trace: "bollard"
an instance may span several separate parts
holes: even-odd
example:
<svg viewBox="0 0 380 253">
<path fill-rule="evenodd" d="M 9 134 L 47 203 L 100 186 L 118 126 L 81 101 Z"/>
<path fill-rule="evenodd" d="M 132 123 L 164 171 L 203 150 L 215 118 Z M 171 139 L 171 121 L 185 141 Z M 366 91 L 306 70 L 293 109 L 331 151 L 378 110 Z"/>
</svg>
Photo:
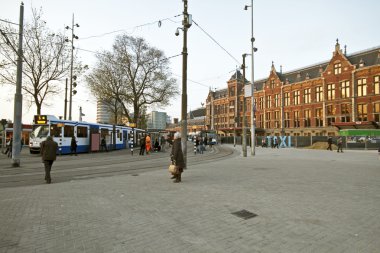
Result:
<svg viewBox="0 0 380 253">
<path fill-rule="evenodd" d="M 130 138 L 131 142 L 131 154 L 133 157 L 133 151 L 134 141 L 134 137 L 133 128 L 131 134 L 131 140 Z"/>
<path fill-rule="evenodd" d="M 196 141 L 194 141 L 194 152 L 195 156 L 197 152 L 196 144 Z"/>
</svg>

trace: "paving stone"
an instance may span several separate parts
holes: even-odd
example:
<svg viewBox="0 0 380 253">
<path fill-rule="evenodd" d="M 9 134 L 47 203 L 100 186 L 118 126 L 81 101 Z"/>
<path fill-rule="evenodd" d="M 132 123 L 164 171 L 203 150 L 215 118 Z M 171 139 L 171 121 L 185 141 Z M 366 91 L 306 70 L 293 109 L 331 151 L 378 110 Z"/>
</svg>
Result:
<svg viewBox="0 0 380 253">
<path fill-rule="evenodd" d="M 0 252 L 200 252 L 368 252 L 380 252 L 380 170 L 377 152 L 348 150 L 342 154 L 318 150 L 288 149 L 256 149 L 256 156 L 243 158 L 237 145 L 235 155 L 223 160 L 191 166 L 183 173 L 183 183 L 172 184 L 166 169 L 142 172 L 137 176 L 124 175 L 76 180 L 58 183 L 2 188 L 0 192 Z M 245 220 L 231 214 L 240 210 L 246 210 L 259 216 Z M 227 145 L 222 145 L 227 148 L 234 148 Z"/>
</svg>

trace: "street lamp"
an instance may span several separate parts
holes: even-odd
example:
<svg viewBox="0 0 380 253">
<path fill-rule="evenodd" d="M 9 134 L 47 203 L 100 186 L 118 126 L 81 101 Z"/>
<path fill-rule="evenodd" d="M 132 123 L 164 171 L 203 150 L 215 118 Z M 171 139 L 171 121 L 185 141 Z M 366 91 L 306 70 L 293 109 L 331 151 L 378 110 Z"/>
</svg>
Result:
<svg viewBox="0 0 380 253">
<path fill-rule="evenodd" d="M 254 47 L 254 42 L 255 40 L 253 36 L 253 0 L 251 0 L 251 5 L 245 5 L 244 10 L 248 10 L 249 6 L 251 9 L 251 66 L 251 116 L 251 155 L 254 156 L 255 154 L 255 143 L 256 145 L 255 138 L 255 118 L 254 120 L 255 114 L 255 110 L 256 110 L 254 102 L 254 54 L 257 50 L 258 49 Z"/>
<path fill-rule="evenodd" d="M 66 42 L 71 42 L 71 58 L 70 77 L 70 86 L 69 105 L 69 120 L 72 120 L 72 95 L 74 95 L 76 94 L 76 90 L 73 91 L 73 85 L 75 88 L 77 84 L 74 82 L 73 84 L 73 79 L 76 80 L 76 76 L 73 76 L 73 55 L 74 47 L 73 43 L 74 39 L 78 39 L 79 37 L 74 34 L 74 27 L 79 27 L 79 24 L 75 24 L 74 26 L 74 15 L 73 13 L 72 20 L 72 27 L 66 26 L 66 30 L 71 29 L 72 32 L 71 41 L 67 39 L 66 38 Z"/>
<path fill-rule="evenodd" d="M 177 28 L 175 34 L 177 37 L 179 34 L 179 29 L 183 30 L 183 49 L 182 54 L 183 58 L 182 69 L 182 89 L 181 122 L 181 144 L 183 152 L 185 167 L 187 167 L 187 54 L 188 56 L 187 49 L 187 30 L 191 27 L 192 23 L 192 18 L 190 13 L 189 15 L 187 11 L 188 5 L 188 0 L 183 0 L 184 4 L 183 18 L 183 27 L 181 28 Z"/>
<path fill-rule="evenodd" d="M 247 131 L 246 127 L 247 123 L 246 116 L 246 97 L 244 93 L 243 100 L 243 126 L 242 124 L 243 132 L 242 147 L 243 157 L 247 157 L 247 144 L 246 137 Z M 245 63 L 245 57 L 250 54 L 243 54 L 242 56 L 243 60 L 243 63 L 241 67 L 243 72 L 243 78 L 244 92 L 246 87 L 245 82 L 245 70 L 246 66 Z"/>
</svg>

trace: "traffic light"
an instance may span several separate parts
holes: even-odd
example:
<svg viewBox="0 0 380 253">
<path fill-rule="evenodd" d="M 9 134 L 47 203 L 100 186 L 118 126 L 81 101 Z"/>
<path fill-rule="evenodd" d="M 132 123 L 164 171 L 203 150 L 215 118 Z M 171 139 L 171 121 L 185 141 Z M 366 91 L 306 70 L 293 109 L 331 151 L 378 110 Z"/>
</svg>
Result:
<svg viewBox="0 0 380 253">
<path fill-rule="evenodd" d="M 74 95 L 78 92 L 74 89 L 77 85 L 77 83 L 75 82 L 77 78 L 77 76 L 75 75 L 73 76 L 73 80 L 72 87 L 73 85 L 72 90 L 73 88 L 72 92 L 72 95 Z"/>
</svg>

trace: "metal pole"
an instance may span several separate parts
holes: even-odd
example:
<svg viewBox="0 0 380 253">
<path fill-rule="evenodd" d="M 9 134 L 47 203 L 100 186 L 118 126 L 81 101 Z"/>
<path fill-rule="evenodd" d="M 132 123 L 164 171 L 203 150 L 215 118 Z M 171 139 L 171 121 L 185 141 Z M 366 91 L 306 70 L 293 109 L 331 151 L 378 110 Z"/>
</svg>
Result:
<svg viewBox="0 0 380 253">
<path fill-rule="evenodd" d="M 244 93 L 243 96 L 243 122 L 242 129 L 243 127 L 242 145 L 243 157 L 247 157 L 247 147 L 246 136 L 247 132 L 246 125 L 246 98 Z M 243 75 L 243 84 L 245 88 L 245 60 L 246 54 L 244 54 L 242 55 L 243 59 L 243 63 L 242 67 Z"/>
<path fill-rule="evenodd" d="M 234 147 L 236 146 L 237 142 L 237 129 L 238 107 L 238 75 L 238 71 L 236 67 L 236 79 L 235 96 L 234 114 Z"/>
<path fill-rule="evenodd" d="M 73 44 L 74 38 L 74 15 L 73 13 L 72 20 L 72 28 L 71 47 L 71 60 L 70 77 L 70 86 L 69 103 L 69 120 L 72 120 L 72 93 L 73 75 L 73 52 L 74 48 Z"/>
<path fill-rule="evenodd" d="M 188 5 L 188 1 L 187 0 L 183 0 L 184 4 L 184 9 L 183 16 L 184 14 L 183 27 L 183 34 L 184 32 L 183 41 L 183 49 L 182 54 L 183 58 L 182 81 L 182 97 L 181 120 L 181 144 L 183 152 L 185 167 L 186 169 L 187 167 L 187 54 L 188 56 L 187 49 L 187 31 L 189 27 L 188 24 L 189 20 L 187 9 Z"/>
<path fill-rule="evenodd" d="M 23 29 L 24 9 L 24 5 L 22 2 L 20 6 L 19 37 L 19 42 L 17 56 L 18 54 L 17 65 L 16 90 L 14 104 L 14 116 L 13 133 L 12 156 L 12 167 L 19 167 L 20 165 L 21 138 L 22 128 L 22 95 L 21 91 L 22 83 L 22 72 L 23 44 Z"/>
<path fill-rule="evenodd" d="M 68 119 L 67 118 L 67 96 L 68 82 L 68 78 L 66 78 L 65 90 L 65 94 L 64 107 L 64 120 Z"/>
<path fill-rule="evenodd" d="M 255 40 L 253 36 L 253 0 L 251 0 L 251 155 L 254 156 L 255 154 L 255 144 L 256 146 L 255 138 L 255 122 L 254 118 L 255 114 L 254 95 L 254 40 Z"/>
</svg>

